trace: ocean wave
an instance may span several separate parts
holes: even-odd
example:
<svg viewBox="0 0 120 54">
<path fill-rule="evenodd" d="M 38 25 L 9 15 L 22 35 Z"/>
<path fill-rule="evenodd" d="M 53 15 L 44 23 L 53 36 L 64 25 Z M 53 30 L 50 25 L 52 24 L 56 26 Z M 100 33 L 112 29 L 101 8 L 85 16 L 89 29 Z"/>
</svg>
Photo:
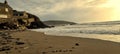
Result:
<svg viewBox="0 0 120 54">
<path fill-rule="evenodd" d="M 36 29 L 34 30 L 33 28 L 33 31 L 44 32 L 47 34 L 54 35 L 64 35 L 76 37 L 77 36 L 78 37 L 93 38 L 99 39 L 106 40 L 106 39 L 111 41 L 120 42 L 120 25 L 113 25 L 115 26 L 111 25 L 68 25 L 66 26 L 57 27 L 53 28 L 40 29 Z M 80 36 L 82 35 L 80 34 L 86 34 L 84 35 Z M 92 36 L 93 35 L 95 36 Z"/>
</svg>

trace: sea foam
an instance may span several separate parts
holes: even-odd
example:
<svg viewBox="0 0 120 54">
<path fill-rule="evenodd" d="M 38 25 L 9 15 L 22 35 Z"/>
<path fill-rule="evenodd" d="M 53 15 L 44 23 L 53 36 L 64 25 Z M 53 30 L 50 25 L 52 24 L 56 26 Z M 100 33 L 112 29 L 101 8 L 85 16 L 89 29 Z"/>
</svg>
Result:
<svg viewBox="0 0 120 54">
<path fill-rule="evenodd" d="M 45 32 L 45 34 L 51 35 L 64 36 L 80 37 L 85 38 L 91 38 L 105 40 L 116 42 L 119 42 L 120 44 L 120 25 L 83 25 L 77 24 L 79 25 L 69 25 L 56 27 L 52 28 L 40 29 L 32 29 L 32 31 Z"/>
</svg>

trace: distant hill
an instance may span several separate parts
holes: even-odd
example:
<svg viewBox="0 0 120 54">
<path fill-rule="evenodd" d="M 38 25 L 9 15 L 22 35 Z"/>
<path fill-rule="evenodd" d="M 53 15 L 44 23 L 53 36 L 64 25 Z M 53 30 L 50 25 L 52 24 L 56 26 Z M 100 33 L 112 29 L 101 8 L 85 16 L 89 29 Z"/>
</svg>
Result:
<svg viewBox="0 0 120 54">
<path fill-rule="evenodd" d="M 66 21 L 54 20 L 51 20 L 47 21 L 42 22 L 47 25 L 56 26 L 69 25 L 77 24 L 77 23 Z"/>
</svg>

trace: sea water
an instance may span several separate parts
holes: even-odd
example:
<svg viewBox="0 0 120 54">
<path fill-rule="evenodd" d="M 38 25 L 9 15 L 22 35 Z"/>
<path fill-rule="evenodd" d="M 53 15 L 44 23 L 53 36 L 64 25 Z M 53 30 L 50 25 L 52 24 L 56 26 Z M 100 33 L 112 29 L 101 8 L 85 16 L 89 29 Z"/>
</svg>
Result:
<svg viewBox="0 0 120 54">
<path fill-rule="evenodd" d="M 81 37 L 84 38 L 91 38 L 105 40 L 109 41 L 118 42 L 120 43 L 120 25 L 86 25 L 88 24 L 84 25 L 78 24 L 77 25 L 73 25 L 59 26 L 52 28 L 38 29 L 32 29 L 32 31 L 43 32 L 48 35 L 64 36 Z"/>
</svg>

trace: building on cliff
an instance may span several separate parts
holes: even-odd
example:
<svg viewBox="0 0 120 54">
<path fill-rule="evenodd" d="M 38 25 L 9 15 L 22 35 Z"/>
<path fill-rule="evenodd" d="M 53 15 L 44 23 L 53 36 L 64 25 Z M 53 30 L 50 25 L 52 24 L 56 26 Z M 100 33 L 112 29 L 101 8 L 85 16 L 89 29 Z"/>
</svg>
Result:
<svg viewBox="0 0 120 54">
<path fill-rule="evenodd" d="M 8 3 L 6 0 L 4 1 L 4 3 L 0 3 L 0 29 L 2 25 L 3 27 L 6 26 L 6 27 L 13 27 L 13 26 L 20 27 L 23 26 L 27 28 L 45 28 L 45 27 L 49 27 L 40 21 L 40 19 L 36 16 L 32 14 L 28 13 L 26 11 L 17 11 L 17 10 L 15 10 Z M 5 25 L 5 24 L 7 24 Z M 3 25 L 4 25 L 4 26 Z"/>
<path fill-rule="evenodd" d="M 13 9 L 9 6 L 7 1 L 5 0 L 5 2 L 4 3 L 0 3 L 0 18 L 12 18 L 13 14 L 13 10 L 12 12 Z"/>
</svg>

